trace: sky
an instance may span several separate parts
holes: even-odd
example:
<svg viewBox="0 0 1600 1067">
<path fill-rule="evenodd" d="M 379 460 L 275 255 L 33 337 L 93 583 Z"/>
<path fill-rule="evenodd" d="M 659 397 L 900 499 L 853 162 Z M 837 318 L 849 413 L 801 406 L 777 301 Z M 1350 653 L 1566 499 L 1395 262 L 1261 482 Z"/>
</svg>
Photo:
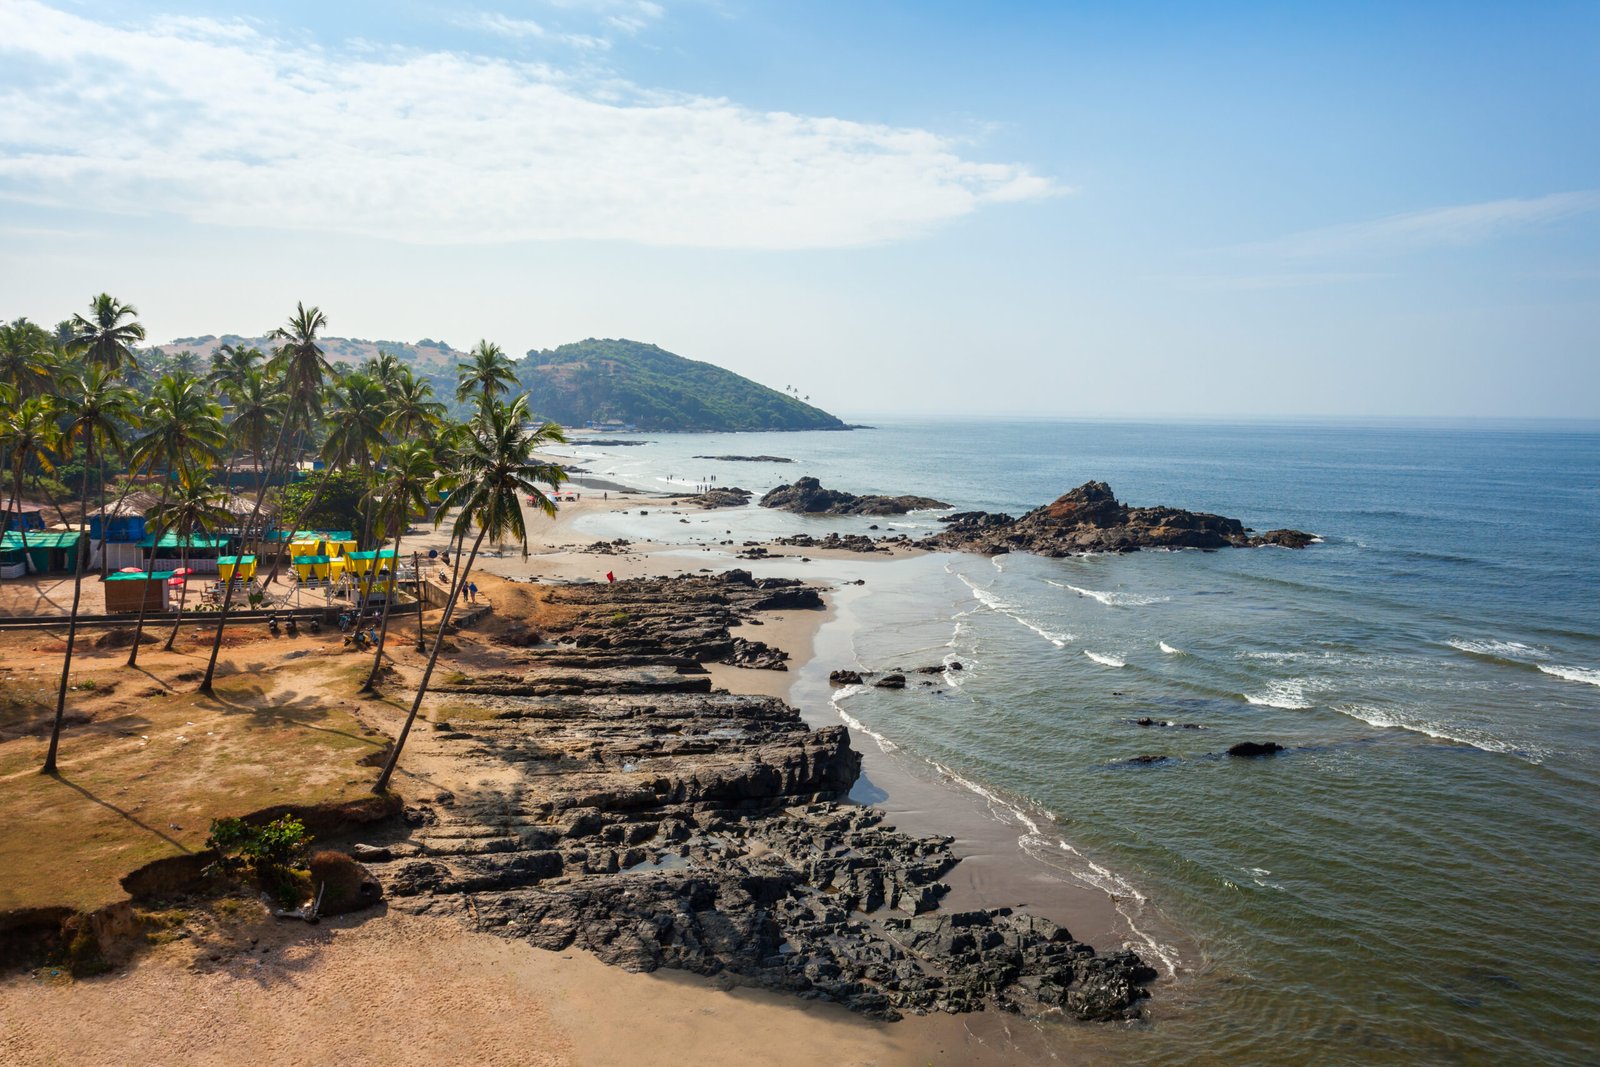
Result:
<svg viewBox="0 0 1600 1067">
<path fill-rule="evenodd" d="M 470 346 L 485 337 L 515 354 L 590 337 L 631 337 L 800 393 L 835 413 L 1157 417 L 1600 418 L 1600 3 L 1577 3 L 766 3 L 753 0 L 590 0 L 207 3 L 188 0 L 0 0 L 0 316 L 54 324 L 104 290 L 136 306 L 152 340 L 270 330 L 302 301 L 322 307 L 332 335 Z"/>
</svg>

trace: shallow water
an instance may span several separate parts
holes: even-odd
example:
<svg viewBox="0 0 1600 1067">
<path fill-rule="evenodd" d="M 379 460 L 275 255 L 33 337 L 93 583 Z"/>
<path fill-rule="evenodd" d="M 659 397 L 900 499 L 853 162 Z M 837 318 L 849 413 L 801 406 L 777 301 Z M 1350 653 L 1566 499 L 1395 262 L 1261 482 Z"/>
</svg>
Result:
<svg viewBox="0 0 1600 1067">
<path fill-rule="evenodd" d="M 1291 525 L 1323 537 L 1312 549 L 1157 553 L 1058 560 L 944 554 L 879 565 L 821 647 L 848 649 L 853 662 L 816 662 L 795 690 L 811 715 L 839 715 L 873 747 L 981 798 L 1014 833 L 1033 870 L 1111 891 L 1150 943 L 1134 945 L 1173 975 L 1156 991 L 1150 1025 L 1095 1036 L 1111 1053 L 1143 1059 L 1339 1063 L 1593 1060 L 1600 1002 L 1600 568 L 1600 434 L 1591 429 L 891 421 L 851 434 L 665 435 L 640 448 L 577 447 L 582 465 L 644 488 L 708 481 L 760 490 L 807 473 L 851 492 L 927 493 L 960 507 L 1021 512 L 1089 479 L 1107 480 L 1124 501 L 1218 511 L 1261 529 Z M 805 518 L 750 508 L 697 515 L 594 516 L 583 527 L 598 536 L 755 540 L 787 532 L 936 529 L 934 513 L 880 520 Z M 910 668 L 954 660 L 966 667 L 901 692 L 819 685 L 831 668 Z M 1288 752 L 1256 761 L 1219 755 L 1236 740 L 1277 740 Z M 791 455 L 796 464 L 718 464 L 691 456 L 726 453 Z"/>
</svg>

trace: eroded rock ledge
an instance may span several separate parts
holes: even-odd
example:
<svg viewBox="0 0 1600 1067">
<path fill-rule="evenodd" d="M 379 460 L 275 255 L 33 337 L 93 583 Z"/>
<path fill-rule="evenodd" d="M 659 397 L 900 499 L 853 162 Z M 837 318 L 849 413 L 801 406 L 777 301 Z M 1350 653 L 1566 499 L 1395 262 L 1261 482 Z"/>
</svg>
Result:
<svg viewBox="0 0 1600 1067">
<path fill-rule="evenodd" d="M 1314 541 L 1313 535 L 1285 528 L 1254 536 L 1240 521 L 1213 514 L 1162 507 L 1131 507 L 1119 501 L 1105 482 L 1089 482 L 1020 518 L 984 512 L 965 512 L 940 518 L 948 528 L 917 543 L 922 548 L 968 551 L 991 555 L 1021 551 L 1052 557 L 1098 552 L 1130 552 L 1148 548 L 1204 548 L 1277 546 L 1302 549 Z"/>
<path fill-rule="evenodd" d="M 991 1007 L 1034 1012 L 1058 1009 L 1081 1019 L 1131 1018 L 1153 972 L 1129 951 L 1099 955 L 1051 922 L 1008 909 L 950 913 L 938 910 L 943 875 L 957 862 L 947 838 L 915 838 L 883 825 L 879 812 L 842 802 L 861 766 L 843 727 L 810 730 L 783 700 L 713 692 L 699 664 L 730 652 L 729 623 L 770 606 L 801 606 L 816 590 L 734 572 L 725 576 L 639 580 L 553 590 L 551 607 L 571 611 L 558 644 L 506 650 L 502 669 L 445 687 L 452 720 L 436 722 L 431 741 L 464 765 L 472 794 L 439 793 L 408 810 L 409 831 L 362 855 L 400 910 L 454 915 L 474 927 L 556 950 L 576 945 L 629 970 L 673 967 L 836 1002 L 873 1017 Z"/>
</svg>

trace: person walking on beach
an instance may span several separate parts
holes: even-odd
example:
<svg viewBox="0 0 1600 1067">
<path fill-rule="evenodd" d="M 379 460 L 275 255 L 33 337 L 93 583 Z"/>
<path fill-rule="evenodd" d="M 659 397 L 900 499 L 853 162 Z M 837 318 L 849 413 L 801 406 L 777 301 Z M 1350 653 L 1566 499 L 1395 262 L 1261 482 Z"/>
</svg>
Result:
<svg viewBox="0 0 1600 1067">
<path fill-rule="evenodd" d="M 609 583 L 613 583 L 615 579 L 614 573 L 611 571 L 606 572 L 606 578 Z"/>
</svg>

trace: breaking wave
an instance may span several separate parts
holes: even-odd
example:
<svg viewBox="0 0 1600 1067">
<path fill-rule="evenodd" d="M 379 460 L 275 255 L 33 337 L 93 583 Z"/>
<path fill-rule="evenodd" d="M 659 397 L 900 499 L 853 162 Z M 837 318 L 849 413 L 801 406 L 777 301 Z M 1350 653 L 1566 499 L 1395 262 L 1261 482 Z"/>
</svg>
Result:
<svg viewBox="0 0 1600 1067">
<path fill-rule="evenodd" d="M 1549 675 L 1567 680 L 1596 686 L 1600 686 L 1600 670 L 1576 667 L 1539 664 L 1537 669 Z"/>
<path fill-rule="evenodd" d="M 1047 579 L 1047 583 L 1056 587 L 1070 590 L 1082 596 L 1089 597 L 1108 607 L 1126 607 L 1139 606 L 1170 601 L 1172 597 L 1125 592 L 1093 590 Z"/>
<path fill-rule="evenodd" d="M 1125 660 L 1106 654 L 1097 653 L 1085 649 L 1083 654 L 1095 662 L 1108 667 L 1119 668 L 1126 666 Z"/>
</svg>

